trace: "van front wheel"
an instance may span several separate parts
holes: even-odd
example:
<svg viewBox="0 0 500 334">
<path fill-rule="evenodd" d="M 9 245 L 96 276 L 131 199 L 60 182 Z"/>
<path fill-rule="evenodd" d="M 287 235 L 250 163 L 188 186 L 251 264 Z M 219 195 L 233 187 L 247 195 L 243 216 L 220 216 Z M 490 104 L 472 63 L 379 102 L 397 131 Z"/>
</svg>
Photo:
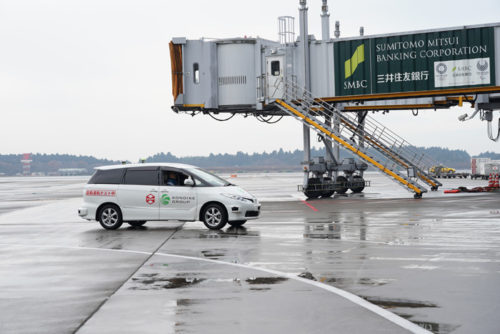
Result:
<svg viewBox="0 0 500 334">
<path fill-rule="evenodd" d="M 123 223 L 122 219 L 122 215 L 120 209 L 116 205 L 108 204 L 101 208 L 98 219 L 102 227 L 108 230 L 114 230 L 119 228 Z"/>
<path fill-rule="evenodd" d="M 224 208 L 218 204 L 214 203 L 206 206 L 202 214 L 202 219 L 206 227 L 210 229 L 215 230 L 222 229 L 226 225 L 227 221 L 227 214 Z"/>
</svg>

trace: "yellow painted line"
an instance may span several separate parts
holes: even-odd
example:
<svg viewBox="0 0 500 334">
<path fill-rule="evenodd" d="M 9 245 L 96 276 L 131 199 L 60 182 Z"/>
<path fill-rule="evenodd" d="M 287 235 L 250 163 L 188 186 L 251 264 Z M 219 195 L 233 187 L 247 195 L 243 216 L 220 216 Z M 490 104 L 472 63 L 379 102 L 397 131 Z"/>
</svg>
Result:
<svg viewBox="0 0 500 334">
<path fill-rule="evenodd" d="M 356 154 L 395 179 L 401 183 L 414 191 L 419 195 L 423 192 L 418 188 L 392 171 L 385 168 L 385 167 L 362 152 L 361 152 L 348 143 L 337 136 L 320 125 L 296 110 L 280 99 L 276 99 L 277 104 L 278 103 L 298 117 L 302 119 L 339 143 Z"/>
<path fill-rule="evenodd" d="M 456 89 L 434 90 L 412 92 L 408 92 L 388 93 L 380 94 L 358 95 L 345 96 L 333 97 L 326 97 L 320 99 L 327 102 L 351 101 L 360 100 L 366 100 L 389 99 L 394 98 L 417 97 L 429 96 L 444 95 L 454 95 L 472 93 L 496 92 L 500 92 L 500 86 L 492 86 L 488 87 L 470 88 Z"/>
<path fill-rule="evenodd" d="M 183 107 L 191 108 L 196 107 L 200 108 L 204 108 L 204 104 L 184 104 Z"/>
</svg>

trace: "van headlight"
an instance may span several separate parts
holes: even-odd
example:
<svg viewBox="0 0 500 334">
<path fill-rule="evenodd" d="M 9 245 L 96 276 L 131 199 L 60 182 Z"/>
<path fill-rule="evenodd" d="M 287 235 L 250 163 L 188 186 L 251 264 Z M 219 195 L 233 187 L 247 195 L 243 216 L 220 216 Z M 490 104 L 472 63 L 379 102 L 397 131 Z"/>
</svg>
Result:
<svg viewBox="0 0 500 334">
<path fill-rule="evenodd" d="M 239 201 L 243 202 L 252 203 L 254 202 L 254 200 L 250 198 L 248 198 L 233 194 L 221 193 L 222 196 Z"/>
</svg>

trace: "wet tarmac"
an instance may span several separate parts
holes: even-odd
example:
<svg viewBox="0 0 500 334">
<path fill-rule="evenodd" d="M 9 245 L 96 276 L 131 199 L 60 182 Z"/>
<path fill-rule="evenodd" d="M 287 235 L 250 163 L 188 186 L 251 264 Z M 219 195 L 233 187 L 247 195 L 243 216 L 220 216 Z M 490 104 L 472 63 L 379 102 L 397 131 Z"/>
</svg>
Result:
<svg viewBox="0 0 500 334">
<path fill-rule="evenodd" d="M 262 217 L 239 228 L 230 227 L 220 231 L 208 231 L 201 223 L 149 222 L 142 228 L 123 227 L 116 231 L 104 231 L 98 224 L 81 220 L 75 215 L 84 178 L 0 178 L 0 317 L 0 333 L 228 333 L 232 332 L 321 333 L 393 333 L 428 331 L 436 333 L 498 333 L 500 298 L 500 194 L 445 195 L 437 191 L 417 201 L 386 179 L 374 175 L 371 188 L 361 195 L 303 202 L 303 197 L 294 191 L 301 174 L 241 174 L 233 182 L 241 185 L 263 200 Z M 484 181 L 444 180 L 445 187 L 484 185 Z"/>
</svg>

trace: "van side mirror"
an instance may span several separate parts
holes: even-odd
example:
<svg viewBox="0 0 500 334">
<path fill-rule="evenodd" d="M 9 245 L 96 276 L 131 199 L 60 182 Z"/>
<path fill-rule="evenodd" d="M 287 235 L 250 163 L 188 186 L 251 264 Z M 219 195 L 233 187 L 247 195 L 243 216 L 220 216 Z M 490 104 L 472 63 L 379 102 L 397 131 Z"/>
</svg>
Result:
<svg viewBox="0 0 500 334">
<path fill-rule="evenodd" d="M 189 178 L 188 180 L 187 178 L 184 182 L 184 185 L 187 186 L 194 186 L 194 182 L 193 180 Z"/>
</svg>

